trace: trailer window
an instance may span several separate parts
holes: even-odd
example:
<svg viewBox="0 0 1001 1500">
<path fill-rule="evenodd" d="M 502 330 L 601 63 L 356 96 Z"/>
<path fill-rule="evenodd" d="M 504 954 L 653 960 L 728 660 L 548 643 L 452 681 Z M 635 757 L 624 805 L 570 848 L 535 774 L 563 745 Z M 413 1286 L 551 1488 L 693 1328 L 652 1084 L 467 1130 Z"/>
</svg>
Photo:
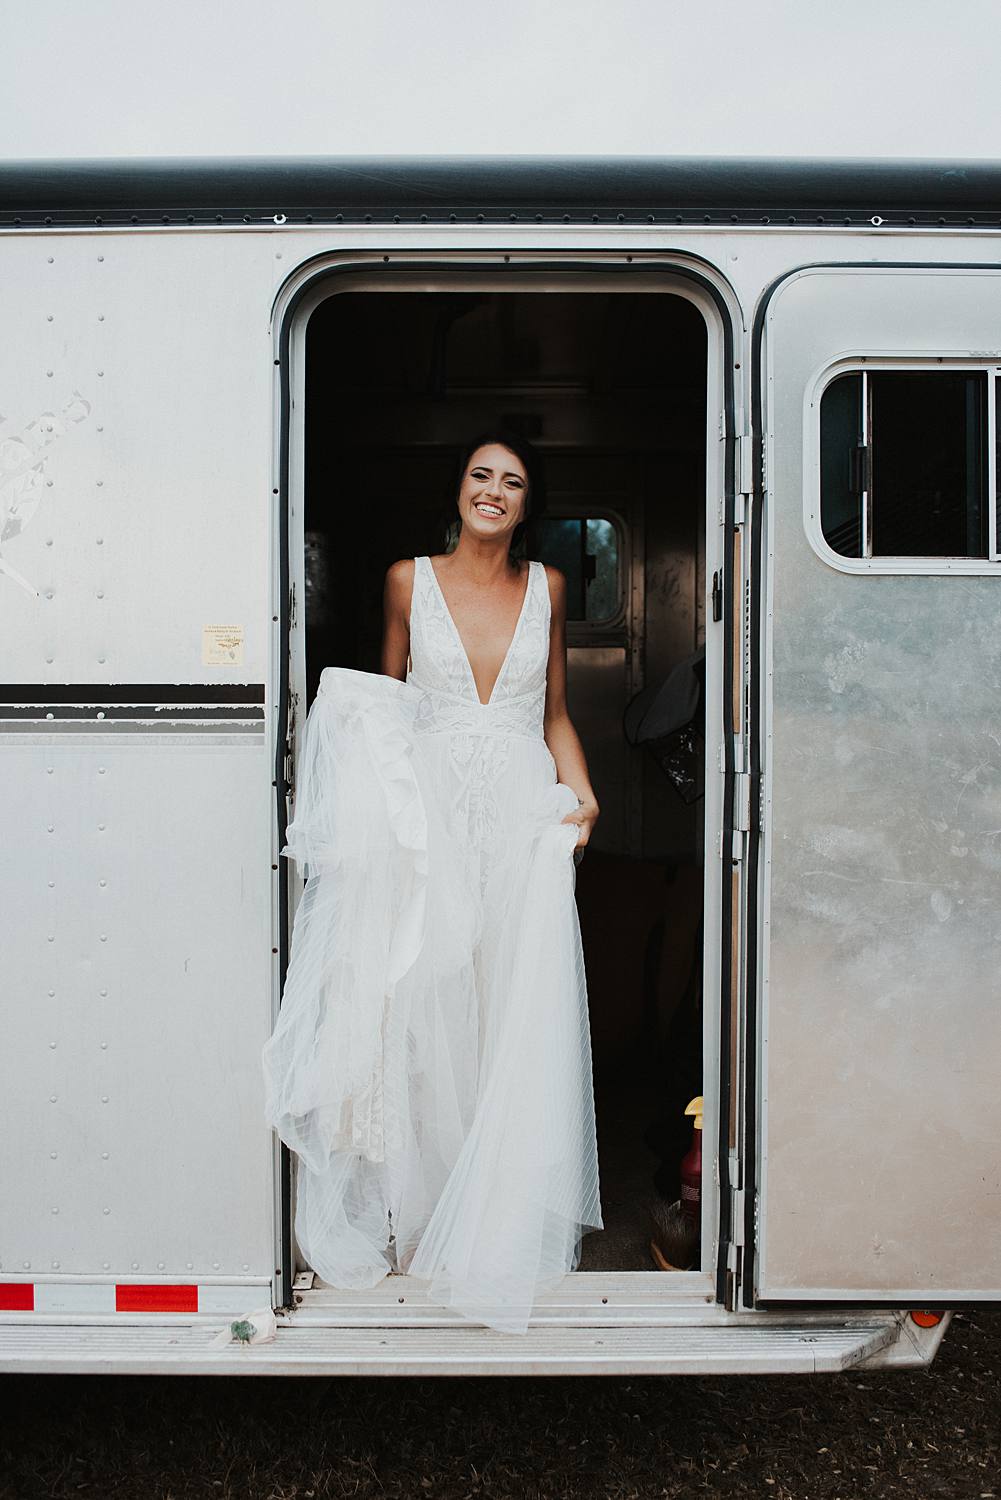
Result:
<svg viewBox="0 0 1001 1500">
<path fill-rule="evenodd" d="M 538 523 L 537 534 L 541 560 L 559 568 L 567 579 L 567 620 L 594 623 L 607 622 L 618 614 L 621 606 L 620 563 L 621 550 L 617 525 L 611 518 L 597 515 L 564 515 L 543 517 Z"/>
<path fill-rule="evenodd" d="M 821 530 L 830 548 L 847 558 L 998 558 L 995 497 L 992 493 L 995 462 L 997 384 L 994 370 L 874 370 L 855 371 L 838 377 L 825 388 L 820 405 Z"/>
</svg>

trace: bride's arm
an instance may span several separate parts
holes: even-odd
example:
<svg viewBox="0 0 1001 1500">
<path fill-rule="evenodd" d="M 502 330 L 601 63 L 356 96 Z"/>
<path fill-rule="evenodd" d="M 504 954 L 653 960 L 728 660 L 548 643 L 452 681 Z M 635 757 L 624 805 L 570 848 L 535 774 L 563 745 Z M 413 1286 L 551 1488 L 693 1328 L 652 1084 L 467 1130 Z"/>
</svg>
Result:
<svg viewBox="0 0 1001 1500">
<path fill-rule="evenodd" d="M 556 764 L 558 778 L 576 793 L 581 804 L 577 811 L 566 816 L 562 821 L 579 823 L 580 833 L 576 848 L 586 846 L 600 811 L 589 777 L 585 754 L 567 708 L 566 695 L 566 582 L 563 574 L 556 568 L 546 565 L 551 601 L 551 627 L 547 679 L 544 737 Z"/>
<path fill-rule="evenodd" d="M 381 673 L 402 681 L 406 678 L 410 649 L 409 610 L 414 578 L 414 559 L 397 561 L 387 570 L 384 588 L 384 623 L 381 656 Z"/>
</svg>

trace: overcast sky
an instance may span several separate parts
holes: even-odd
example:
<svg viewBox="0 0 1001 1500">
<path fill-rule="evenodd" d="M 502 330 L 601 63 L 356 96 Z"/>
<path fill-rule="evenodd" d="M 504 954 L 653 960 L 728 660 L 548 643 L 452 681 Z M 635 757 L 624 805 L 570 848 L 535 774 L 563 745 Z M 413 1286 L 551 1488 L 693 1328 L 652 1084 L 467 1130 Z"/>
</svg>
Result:
<svg viewBox="0 0 1001 1500">
<path fill-rule="evenodd" d="M 309 0 L 0 0 L 4 12 L 0 150 L 6 156 L 424 153 L 720 154 L 1001 157 L 1001 0 L 646 0 Z"/>
</svg>

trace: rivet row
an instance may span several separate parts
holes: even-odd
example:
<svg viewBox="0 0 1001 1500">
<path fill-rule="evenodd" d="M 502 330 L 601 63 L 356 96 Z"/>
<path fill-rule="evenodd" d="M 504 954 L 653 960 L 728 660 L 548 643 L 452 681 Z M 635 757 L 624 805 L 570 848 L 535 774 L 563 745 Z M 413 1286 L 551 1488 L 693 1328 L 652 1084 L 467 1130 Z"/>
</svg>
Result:
<svg viewBox="0 0 1001 1500">
<path fill-rule="evenodd" d="M 22 1269 L 26 1271 L 32 1269 L 32 1262 L 28 1260 L 22 1260 Z M 54 1260 L 50 1263 L 52 1269 L 56 1270 L 60 1269 L 61 1264 L 60 1260 Z M 166 1263 L 159 1260 L 156 1264 L 156 1269 L 162 1271 L 166 1269 Z M 194 1263 L 189 1260 L 185 1262 L 186 1271 L 194 1271 Z M 133 1261 L 130 1266 L 133 1271 L 140 1271 L 140 1262 Z M 111 1269 L 111 1262 L 106 1260 L 102 1262 L 102 1269 L 106 1271 Z M 250 1270 L 250 1263 L 243 1263 L 242 1268 L 245 1272 Z M 213 1263 L 213 1270 L 218 1270 L 221 1264 L 217 1261 Z M 110 1207 L 103 1207 L 103 1214 L 110 1214 Z M 52 1213 L 58 1212 L 58 1208 L 53 1208 Z"/>
</svg>

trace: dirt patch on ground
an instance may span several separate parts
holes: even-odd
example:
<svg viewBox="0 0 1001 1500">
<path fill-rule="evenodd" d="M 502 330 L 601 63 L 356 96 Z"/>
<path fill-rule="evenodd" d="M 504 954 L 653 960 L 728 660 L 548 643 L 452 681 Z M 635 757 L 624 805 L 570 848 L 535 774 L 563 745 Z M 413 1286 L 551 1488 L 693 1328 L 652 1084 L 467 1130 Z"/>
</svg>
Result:
<svg viewBox="0 0 1001 1500">
<path fill-rule="evenodd" d="M 937 1360 L 928 1371 L 809 1377 L 477 1380 L 216 1379 L 177 1377 L 2 1377 L 4 1425 L 0 1446 L 0 1494 L 4 1500 L 75 1500 L 88 1495 L 109 1500 L 327 1500 L 331 1497 L 496 1497 L 625 1500 L 629 1497 L 766 1496 L 781 1500 L 854 1500 L 857 1496 L 1001 1500 L 999 1370 L 1001 1366 L 1001 1311 L 976 1310 L 956 1317 Z"/>
</svg>

